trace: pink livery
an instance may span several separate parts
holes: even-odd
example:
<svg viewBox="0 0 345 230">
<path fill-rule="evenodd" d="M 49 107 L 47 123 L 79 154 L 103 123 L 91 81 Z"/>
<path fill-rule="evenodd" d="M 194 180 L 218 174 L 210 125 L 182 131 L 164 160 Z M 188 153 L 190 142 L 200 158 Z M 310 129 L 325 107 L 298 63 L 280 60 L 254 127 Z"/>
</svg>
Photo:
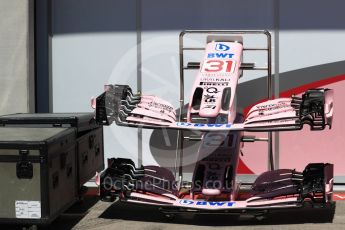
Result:
<svg viewBox="0 0 345 230">
<path fill-rule="evenodd" d="M 271 86 L 271 37 L 268 31 L 183 31 L 180 35 L 180 67 L 181 77 L 180 88 L 182 93 L 184 88 L 183 81 L 184 71 L 197 71 L 194 84 L 190 91 L 190 102 L 185 106 L 183 93 L 180 97 L 180 108 L 176 109 L 167 101 L 156 96 L 134 93 L 128 85 L 107 85 L 103 94 L 91 100 L 97 122 L 107 126 L 113 123 L 119 126 L 154 129 L 178 129 L 177 162 L 182 162 L 183 142 L 193 137 L 186 137 L 186 130 L 192 130 L 200 136 L 196 140 L 200 141 L 192 181 L 183 181 L 182 164 L 175 166 L 175 173 L 166 168 L 158 166 L 136 166 L 132 160 L 121 158 L 110 158 L 108 168 L 99 175 L 100 193 L 102 200 L 112 201 L 118 197 L 120 201 L 157 206 L 168 216 L 177 213 L 191 212 L 196 213 L 233 213 L 237 214 L 250 213 L 256 216 L 279 209 L 284 209 L 312 207 L 324 212 L 322 217 L 324 221 L 332 221 L 335 205 L 332 199 L 333 187 L 333 165 L 328 163 L 309 163 L 302 172 L 291 169 L 275 169 L 272 150 L 270 152 L 270 170 L 258 176 L 249 187 L 238 181 L 236 175 L 239 159 L 244 142 L 267 141 L 270 151 L 272 149 L 271 131 L 299 131 L 306 125 L 315 131 L 331 128 L 333 116 L 333 91 L 329 89 L 309 89 L 299 97 L 273 99 L 270 87 L 267 100 L 254 106 L 245 114 L 237 109 L 236 95 L 239 78 L 247 71 L 267 71 L 269 86 Z M 185 62 L 184 53 L 188 51 L 199 50 L 204 48 L 184 47 L 184 39 L 186 35 L 207 35 L 204 56 L 201 62 Z M 258 67 L 252 63 L 242 63 L 247 50 L 264 52 L 267 56 L 268 66 Z M 266 36 L 266 47 L 244 47 L 245 36 L 249 35 Z M 253 132 L 269 132 L 268 139 L 259 138 L 244 135 L 244 131 Z M 183 106 L 187 108 L 186 114 L 182 110 Z"/>
</svg>

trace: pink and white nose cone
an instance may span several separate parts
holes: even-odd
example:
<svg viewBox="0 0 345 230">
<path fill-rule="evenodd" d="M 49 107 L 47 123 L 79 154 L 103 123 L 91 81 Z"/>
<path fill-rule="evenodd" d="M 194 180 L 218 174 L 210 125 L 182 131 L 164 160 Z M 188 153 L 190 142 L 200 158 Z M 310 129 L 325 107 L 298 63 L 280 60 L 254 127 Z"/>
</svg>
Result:
<svg viewBox="0 0 345 230">
<path fill-rule="evenodd" d="M 229 111 L 230 104 L 227 109 L 222 108 L 222 103 L 226 99 L 222 97 L 231 97 L 228 99 L 231 103 L 235 92 L 239 74 L 239 69 L 241 62 L 241 58 L 243 47 L 241 43 L 233 42 L 211 42 L 207 44 L 204 59 L 198 75 L 198 87 L 202 87 L 203 91 L 200 108 L 199 116 L 204 117 L 215 117 L 223 110 Z M 227 88 L 233 89 L 230 94 L 223 95 L 224 89 Z"/>
</svg>

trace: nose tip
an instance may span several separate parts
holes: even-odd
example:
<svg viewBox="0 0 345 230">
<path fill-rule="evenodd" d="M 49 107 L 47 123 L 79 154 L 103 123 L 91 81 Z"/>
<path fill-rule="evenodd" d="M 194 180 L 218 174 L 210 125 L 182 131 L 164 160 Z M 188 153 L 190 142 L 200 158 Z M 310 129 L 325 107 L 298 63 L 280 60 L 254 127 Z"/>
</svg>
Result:
<svg viewBox="0 0 345 230">
<path fill-rule="evenodd" d="M 218 115 L 219 109 L 218 110 L 217 106 L 213 106 L 209 108 L 208 107 L 206 108 L 201 108 L 199 112 L 199 116 L 202 117 L 216 117 Z"/>
</svg>

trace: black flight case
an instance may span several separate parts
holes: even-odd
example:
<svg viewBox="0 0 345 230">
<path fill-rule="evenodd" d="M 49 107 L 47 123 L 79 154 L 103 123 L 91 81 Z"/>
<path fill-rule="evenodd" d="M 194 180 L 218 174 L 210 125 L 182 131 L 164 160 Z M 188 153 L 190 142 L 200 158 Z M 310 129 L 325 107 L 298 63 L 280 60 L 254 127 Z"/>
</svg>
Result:
<svg viewBox="0 0 345 230">
<path fill-rule="evenodd" d="M 57 216 L 71 206 L 78 199 L 76 158 L 76 133 L 74 128 L 46 128 L 0 127 L 0 219 L 0 223 L 7 223 L 29 225 L 47 224 L 54 220 Z"/>
<path fill-rule="evenodd" d="M 37 113 L 31 114 L 19 113 L 17 114 L 13 114 L 0 116 L 0 126 L 11 127 L 64 127 L 62 128 L 74 127 L 76 131 L 76 151 L 77 155 L 76 158 L 78 166 L 77 169 L 77 183 L 80 190 L 83 185 L 95 176 L 96 172 L 101 172 L 104 168 L 104 156 L 103 133 L 103 127 L 97 124 L 94 118 L 94 113 Z"/>
</svg>

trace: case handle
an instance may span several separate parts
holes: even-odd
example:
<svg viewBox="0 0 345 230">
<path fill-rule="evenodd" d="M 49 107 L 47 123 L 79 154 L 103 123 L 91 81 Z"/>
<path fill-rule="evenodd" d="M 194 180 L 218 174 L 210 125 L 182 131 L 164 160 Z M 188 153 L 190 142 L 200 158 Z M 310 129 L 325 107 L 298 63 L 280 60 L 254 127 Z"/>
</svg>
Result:
<svg viewBox="0 0 345 230">
<path fill-rule="evenodd" d="M 32 179 L 33 177 L 33 167 L 32 163 L 28 161 L 27 157 L 29 154 L 29 150 L 19 150 L 19 154 L 22 158 L 21 160 L 17 162 L 16 167 L 16 174 L 18 179 Z"/>
</svg>

